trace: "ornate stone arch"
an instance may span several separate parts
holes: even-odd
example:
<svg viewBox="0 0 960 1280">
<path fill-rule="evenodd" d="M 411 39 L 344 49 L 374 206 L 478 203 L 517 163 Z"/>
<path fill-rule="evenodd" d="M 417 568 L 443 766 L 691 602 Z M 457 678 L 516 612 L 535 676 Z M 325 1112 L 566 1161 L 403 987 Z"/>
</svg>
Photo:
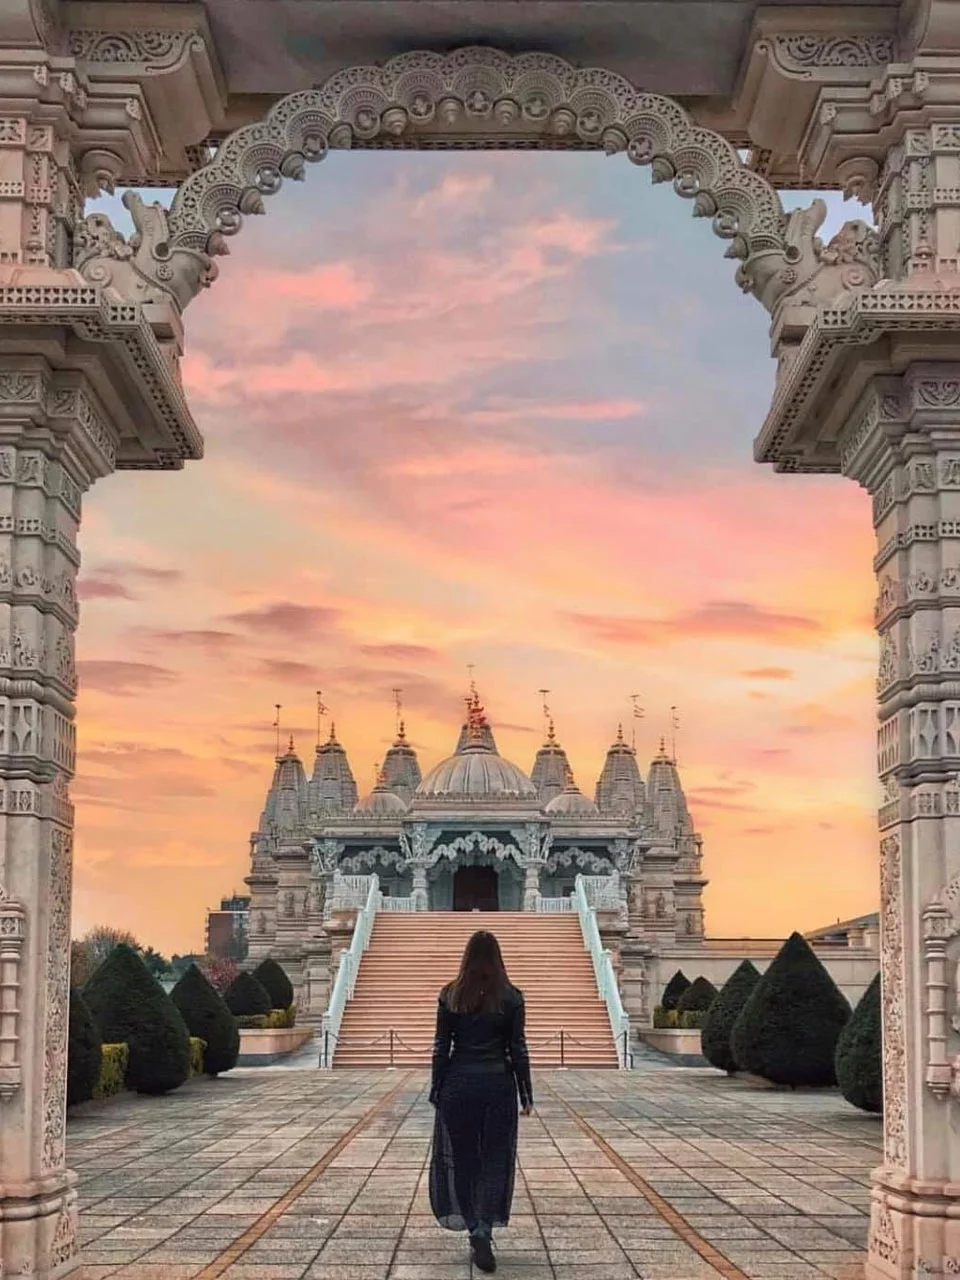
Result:
<svg viewBox="0 0 960 1280">
<path fill-rule="evenodd" d="M 322 160 L 330 148 L 368 147 L 597 149 L 612 154 L 623 152 L 637 165 L 650 165 L 655 182 L 671 181 L 678 194 L 693 200 L 694 216 L 711 217 L 716 234 L 731 241 L 727 256 L 743 260 L 785 251 L 786 218 L 778 194 L 763 177 L 745 167 L 731 143 L 712 130 L 697 125 L 682 107 L 667 97 L 638 90 L 622 76 L 599 68 L 578 69 L 556 56 L 538 53 L 510 55 L 494 49 L 465 47 L 451 53 L 411 52 L 394 57 L 382 66 L 356 67 L 337 73 L 318 88 L 293 93 L 275 103 L 264 120 L 242 127 L 223 142 L 210 162 L 183 181 L 170 210 L 166 254 L 213 255 L 228 252 L 226 239 L 240 230 L 244 215 L 264 212 L 263 198 L 277 193 L 284 178 L 303 179 L 307 163 Z"/>
</svg>

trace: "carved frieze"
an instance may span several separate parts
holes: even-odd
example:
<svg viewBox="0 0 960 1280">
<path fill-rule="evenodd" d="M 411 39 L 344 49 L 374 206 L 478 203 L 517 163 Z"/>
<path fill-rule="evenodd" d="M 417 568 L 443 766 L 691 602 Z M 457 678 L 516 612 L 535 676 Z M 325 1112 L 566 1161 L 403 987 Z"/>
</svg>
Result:
<svg viewBox="0 0 960 1280">
<path fill-rule="evenodd" d="M 45 986 L 44 995 L 45 1011 L 43 1041 L 43 1131 L 41 1149 L 41 1169 L 44 1174 L 59 1172 L 64 1168 L 64 1154 L 70 925 L 73 841 L 71 831 L 55 826 L 49 832 L 50 842 L 46 899 L 49 905 L 46 945 Z"/>
<path fill-rule="evenodd" d="M 68 32 L 67 43 L 70 54 L 84 63 L 128 67 L 132 77 L 142 69 L 149 74 L 172 69 L 186 56 L 192 44 L 203 45 L 202 37 L 194 30 L 141 29 L 134 31 L 75 30 Z M 91 70 L 96 71 L 97 67 L 92 65 Z"/>
<path fill-rule="evenodd" d="M 884 1038 L 883 1085 L 884 1109 L 884 1152 L 887 1163 L 901 1167 L 906 1166 L 906 1072 L 904 970 L 902 867 L 901 839 L 899 833 L 892 833 L 880 841 L 881 873 L 881 976 Z"/>
<path fill-rule="evenodd" d="M 807 33 L 775 36 L 772 42 L 775 59 L 780 67 L 789 72 L 808 74 L 821 68 L 859 68 L 872 69 L 892 61 L 894 56 L 894 40 L 889 35 L 841 35 L 826 33 Z"/>
</svg>

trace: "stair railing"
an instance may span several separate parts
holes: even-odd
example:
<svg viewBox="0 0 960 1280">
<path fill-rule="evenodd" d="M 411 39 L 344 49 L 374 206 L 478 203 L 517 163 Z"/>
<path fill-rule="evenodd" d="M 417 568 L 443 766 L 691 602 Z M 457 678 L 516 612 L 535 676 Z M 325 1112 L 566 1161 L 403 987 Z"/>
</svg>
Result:
<svg viewBox="0 0 960 1280">
<path fill-rule="evenodd" d="M 342 1019 L 347 1001 L 353 997 L 362 957 L 369 944 L 375 918 L 381 902 L 381 895 L 377 874 L 366 877 L 368 886 L 364 905 L 358 909 L 350 946 L 342 952 L 327 1009 L 324 1013 L 321 1028 L 324 1044 L 336 1046 L 339 1036 Z M 327 1068 L 332 1066 L 333 1053 L 324 1054 Z"/>
<path fill-rule="evenodd" d="M 573 899 L 580 923 L 583 939 L 591 958 L 599 995 L 606 1005 L 612 1033 L 616 1045 L 619 1068 L 629 1070 L 633 1059 L 630 1050 L 631 1038 L 629 1017 L 624 1010 L 610 951 L 603 948 L 595 909 L 590 905 L 584 876 L 577 874 Z"/>
</svg>

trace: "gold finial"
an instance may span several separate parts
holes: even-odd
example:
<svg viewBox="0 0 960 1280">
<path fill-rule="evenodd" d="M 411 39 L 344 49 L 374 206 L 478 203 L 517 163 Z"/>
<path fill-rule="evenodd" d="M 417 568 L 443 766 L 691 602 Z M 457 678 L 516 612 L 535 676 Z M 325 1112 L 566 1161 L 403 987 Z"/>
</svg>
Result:
<svg viewBox="0 0 960 1280">
<path fill-rule="evenodd" d="M 488 724 L 483 707 L 479 700 L 479 696 L 474 688 L 471 698 L 467 698 L 467 721 L 470 740 L 479 741 L 484 738 L 484 731 L 488 728 Z"/>
<path fill-rule="evenodd" d="M 664 736 L 661 736 L 660 741 L 660 756 L 664 758 L 666 757 L 665 742 Z"/>
<path fill-rule="evenodd" d="M 276 759 L 279 761 L 281 757 L 280 746 L 280 720 L 281 704 L 275 704 L 275 719 L 273 727 L 276 729 Z"/>
<path fill-rule="evenodd" d="M 576 785 L 572 769 L 569 762 L 565 762 L 564 768 L 565 776 L 565 788 L 568 790 L 576 790 Z"/>
<path fill-rule="evenodd" d="M 555 730 L 554 721 L 551 715 L 548 720 L 547 743 L 551 746 L 555 744 Z"/>
<path fill-rule="evenodd" d="M 618 724 L 618 728 L 616 742 L 619 745 L 623 745 L 625 741 L 623 731 L 622 722 Z"/>
<path fill-rule="evenodd" d="M 294 738 L 291 732 L 289 736 L 288 753 L 293 754 L 294 752 Z"/>
<path fill-rule="evenodd" d="M 402 712 L 402 688 L 397 687 L 392 690 L 394 699 L 396 727 L 398 735 L 402 736 L 403 727 Z"/>
<path fill-rule="evenodd" d="M 397 742 L 399 744 L 401 743 L 406 744 L 405 723 L 401 718 L 398 725 Z"/>
<path fill-rule="evenodd" d="M 379 762 L 374 764 L 375 774 L 375 789 L 382 789 L 385 785 L 385 775 L 383 765 Z"/>
<path fill-rule="evenodd" d="M 329 743 L 335 743 L 336 739 L 335 726 L 335 722 L 331 720 Z"/>
</svg>

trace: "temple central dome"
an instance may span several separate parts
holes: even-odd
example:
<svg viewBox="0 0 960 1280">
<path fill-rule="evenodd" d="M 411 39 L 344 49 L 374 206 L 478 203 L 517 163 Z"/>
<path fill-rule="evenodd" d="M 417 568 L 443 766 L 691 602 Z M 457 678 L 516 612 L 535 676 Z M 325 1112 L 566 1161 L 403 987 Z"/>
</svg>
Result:
<svg viewBox="0 0 960 1280">
<path fill-rule="evenodd" d="M 533 782 L 520 768 L 503 758 L 483 743 L 470 743 L 463 750 L 440 763 L 425 776 L 415 793 L 417 798 L 432 799 L 468 799 L 472 800 L 516 798 L 523 799 L 534 799 L 538 796 Z"/>
</svg>

